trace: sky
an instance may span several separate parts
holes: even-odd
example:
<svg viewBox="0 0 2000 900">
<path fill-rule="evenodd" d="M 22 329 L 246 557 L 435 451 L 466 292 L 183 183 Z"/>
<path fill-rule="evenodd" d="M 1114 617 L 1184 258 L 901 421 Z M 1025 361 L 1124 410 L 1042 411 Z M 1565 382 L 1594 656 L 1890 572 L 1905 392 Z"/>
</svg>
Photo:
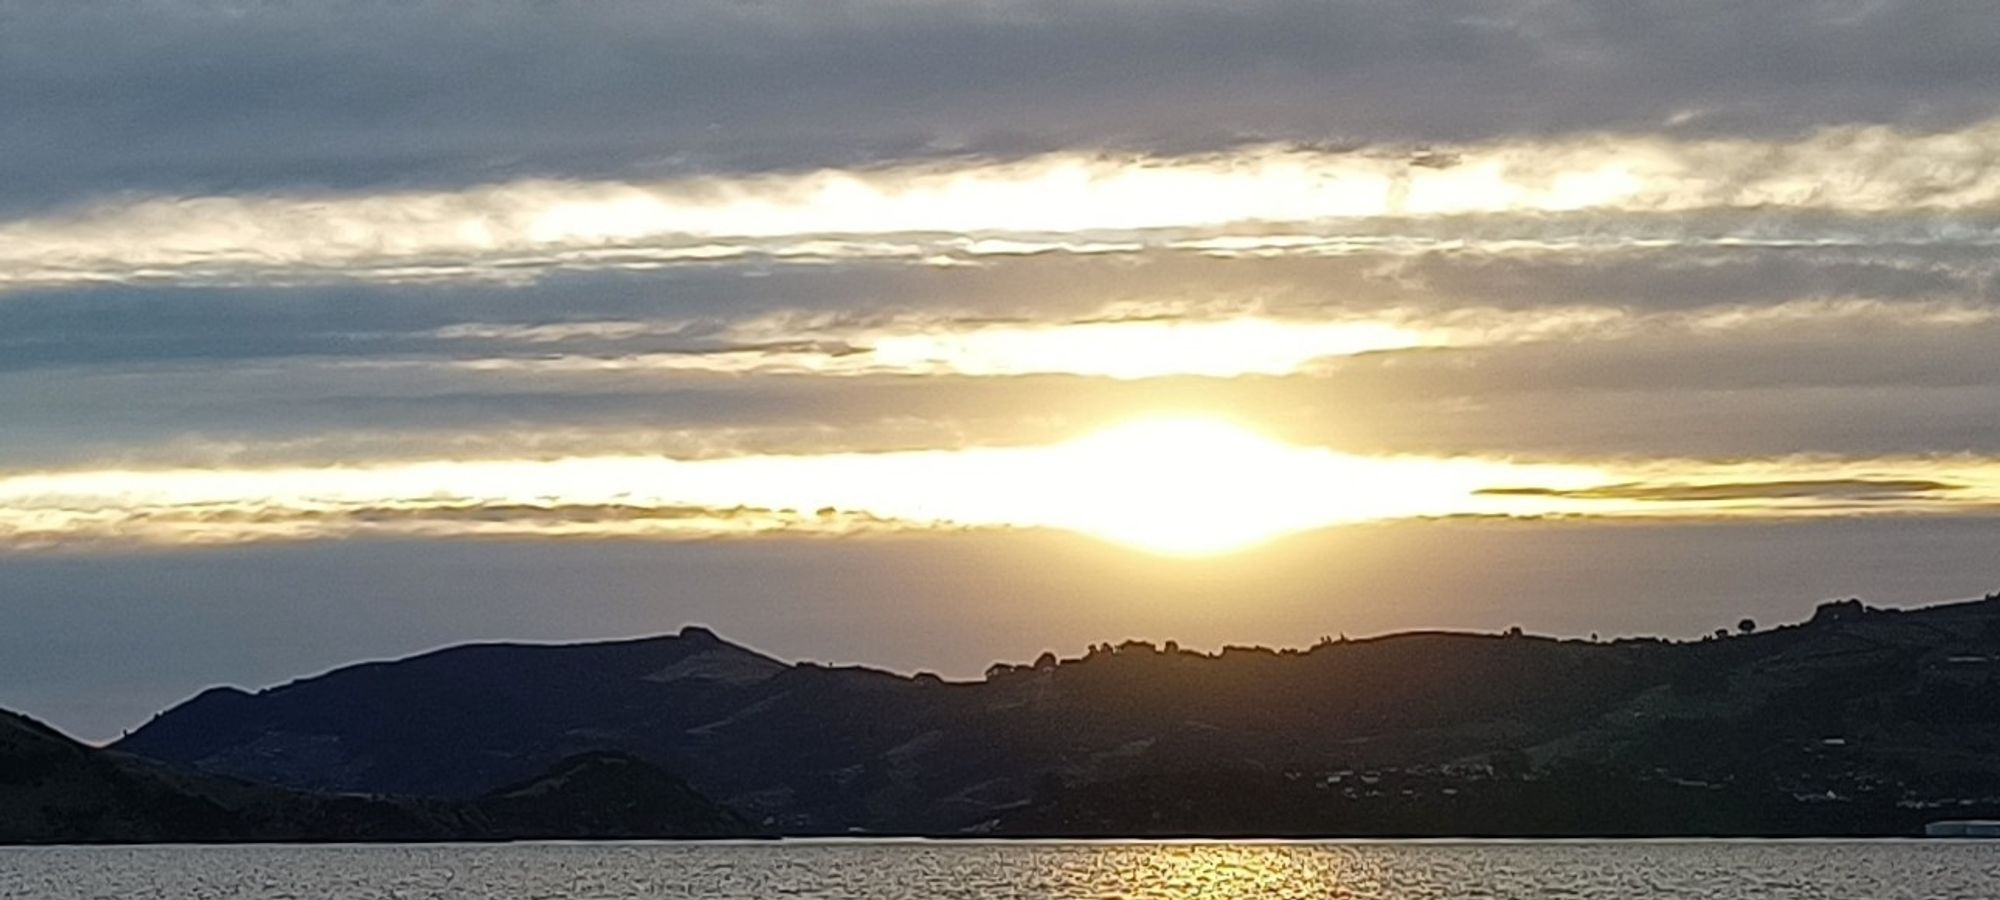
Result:
<svg viewBox="0 0 2000 900">
<path fill-rule="evenodd" d="M 0 703 L 99 741 L 214 683 L 263 687 L 346 663 L 472 640 L 573 640 L 668 632 L 693 622 L 780 656 L 976 677 L 990 663 L 1135 637 L 1206 647 L 1433 628 L 1695 637 L 1748 616 L 1776 625 L 1836 596 L 1909 606 L 2000 589 L 2000 301 L 2000 12 L 1983 0 L 1349 0 L 490 0 L 486 1 L 0 0 L 0 623 Z"/>
</svg>

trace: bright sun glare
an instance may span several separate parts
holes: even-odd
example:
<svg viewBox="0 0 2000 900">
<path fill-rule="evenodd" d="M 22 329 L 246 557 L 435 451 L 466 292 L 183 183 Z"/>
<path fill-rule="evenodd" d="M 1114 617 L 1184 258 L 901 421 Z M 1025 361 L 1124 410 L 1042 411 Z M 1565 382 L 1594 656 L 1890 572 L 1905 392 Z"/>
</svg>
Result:
<svg viewBox="0 0 2000 900">
<path fill-rule="evenodd" d="M 1071 528 L 1150 551 L 1178 555 L 1215 554 L 1239 549 L 1309 525 L 1322 514 L 1298 506 L 1283 485 L 1299 466 L 1299 450 L 1226 421 L 1199 419 L 1161 419 L 1127 423 L 1092 433 L 1058 448 L 1064 465 L 1070 504 L 1060 515 Z"/>
</svg>

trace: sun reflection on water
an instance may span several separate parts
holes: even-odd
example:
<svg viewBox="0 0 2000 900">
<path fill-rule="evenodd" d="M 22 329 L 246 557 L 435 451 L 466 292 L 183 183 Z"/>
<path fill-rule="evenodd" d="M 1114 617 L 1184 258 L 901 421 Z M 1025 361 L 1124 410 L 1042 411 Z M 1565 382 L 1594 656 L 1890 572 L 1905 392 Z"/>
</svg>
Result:
<svg viewBox="0 0 2000 900">
<path fill-rule="evenodd" d="M 1229 900 L 1256 898 L 1370 898 L 1395 896 L 1381 856 L 1347 852 L 1342 847 L 1263 843 L 1188 843 L 1115 843 L 1049 848 L 1058 851 L 1038 858 L 1035 879 L 1044 896 L 1068 898 L 1122 898 L 1126 900 L 1182 900 L 1186 898 Z"/>
</svg>

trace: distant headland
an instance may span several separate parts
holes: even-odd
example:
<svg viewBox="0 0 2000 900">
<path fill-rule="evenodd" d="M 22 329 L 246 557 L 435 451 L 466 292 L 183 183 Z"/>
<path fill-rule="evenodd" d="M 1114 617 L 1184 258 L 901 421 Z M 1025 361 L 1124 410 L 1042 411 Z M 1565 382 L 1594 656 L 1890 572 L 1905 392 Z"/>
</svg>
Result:
<svg viewBox="0 0 2000 900">
<path fill-rule="evenodd" d="M 1874 609 L 1855 599 L 1824 603 L 1803 623 L 1768 629 L 1746 620 L 1700 640 L 1558 640 L 1525 633 L 1412 632 L 1358 640 L 1330 636 L 1302 650 L 1231 646 L 1213 654 L 1139 641 L 1095 645 L 1085 656 L 995 664 L 979 682 L 778 660 L 696 627 L 656 638 L 566 645 L 478 644 L 348 667 L 262 691 L 214 688 L 170 709 L 107 749 L 88 748 L 20 715 L 0 714 L 0 842 L 390 840 L 894 834 L 944 836 L 1711 836 L 1922 835 L 1930 822 L 2000 818 L 2000 595 L 1906 611 Z"/>
</svg>

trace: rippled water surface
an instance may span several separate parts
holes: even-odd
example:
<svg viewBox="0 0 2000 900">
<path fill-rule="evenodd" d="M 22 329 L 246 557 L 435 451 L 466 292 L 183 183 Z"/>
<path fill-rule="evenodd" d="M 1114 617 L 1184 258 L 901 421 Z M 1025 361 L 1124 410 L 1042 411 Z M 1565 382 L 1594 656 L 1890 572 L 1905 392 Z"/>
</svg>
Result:
<svg viewBox="0 0 2000 900">
<path fill-rule="evenodd" d="M 1603 843 L 1069 844 L 787 843 L 314 847 L 0 848 L 0 898 L 196 898 L 369 900 L 451 898 L 566 900 L 589 898 L 1194 898 L 1570 898 L 1574 900 L 1821 898 L 1828 900 L 1989 900 L 2000 896 L 2000 845 L 1968 842 L 1790 843 Z"/>
</svg>

